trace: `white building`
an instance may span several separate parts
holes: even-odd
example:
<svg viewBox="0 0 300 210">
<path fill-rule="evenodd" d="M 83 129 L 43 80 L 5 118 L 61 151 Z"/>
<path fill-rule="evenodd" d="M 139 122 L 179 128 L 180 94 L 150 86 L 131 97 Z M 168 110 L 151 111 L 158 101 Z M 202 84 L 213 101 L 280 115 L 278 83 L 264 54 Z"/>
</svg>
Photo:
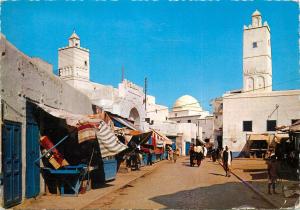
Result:
<svg viewBox="0 0 300 210">
<path fill-rule="evenodd" d="M 136 127 L 147 131 L 147 123 L 145 123 L 145 111 L 144 100 L 145 96 L 143 88 L 127 80 L 123 80 L 118 86 L 118 88 L 114 88 L 113 86 L 96 83 L 90 81 L 89 50 L 81 47 L 80 44 L 80 38 L 74 31 L 69 40 L 69 45 L 63 48 L 59 48 L 58 53 L 58 65 L 60 78 L 67 82 L 69 84 L 82 92 L 88 96 L 93 104 L 100 106 L 105 110 L 129 119 L 133 120 Z"/>
<path fill-rule="evenodd" d="M 177 127 L 178 135 L 177 142 L 181 147 L 183 154 L 187 155 L 189 148 L 190 143 L 196 143 L 196 139 L 198 139 L 204 143 L 206 141 L 213 141 L 213 118 L 208 111 L 203 110 L 198 100 L 193 97 L 189 95 L 185 95 L 178 98 L 175 102 L 173 106 L 172 110 L 169 114 L 169 120 L 173 121 L 177 123 Z"/>
<path fill-rule="evenodd" d="M 228 93 L 223 95 L 223 101 L 222 106 L 223 112 L 223 146 L 228 145 L 236 156 L 247 149 L 247 142 L 251 139 L 251 135 L 266 134 L 276 134 L 275 126 L 290 125 L 293 120 L 300 119 L 300 90 L 272 91 L 272 63 L 270 33 L 270 28 L 266 22 L 262 25 L 262 18 L 260 12 L 256 11 L 252 14 L 252 24 L 247 27 L 244 25 L 243 54 L 243 79 L 244 83 L 243 90 Z"/>
<path fill-rule="evenodd" d="M 0 196 L 0 206 L 7 208 L 22 202 L 25 198 L 33 198 L 44 192 L 45 187 L 43 178 L 40 174 L 40 170 L 34 162 L 40 157 L 40 145 L 39 141 L 40 135 L 45 135 L 47 125 L 51 124 L 51 121 L 46 120 L 45 114 L 41 114 L 41 119 L 38 123 L 33 114 L 36 110 L 35 104 L 42 104 L 53 109 L 62 110 L 76 114 L 92 114 L 92 105 L 88 97 L 64 82 L 57 76 L 53 74 L 53 69 L 51 65 L 38 58 L 32 58 L 24 54 L 14 46 L 0 33 L 0 47 L 1 55 L 0 64 L 1 68 L 0 81 L 0 87 L 1 91 L 0 98 L 0 119 L 1 123 L 0 130 L 0 138 L 2 142 L 0 145 L 0 170 L 1 175 Z"/>
<path fill-rule="evenodd" d="M 208 140 L 213 140 L 213 118 L 209 113 L 208 111 L 203 110 L 198 100 L 193 97 L 189 95 L 185 95 L 183 96 L 182 96 L 176 100 L 173 106 L 173 110 L 171 111 L 169 115 L 169 119 L 178 123 L 190 123 L 195 124 L 196 128 L 195 129 L 195 134 L 196 134 L 195 138 L 192 138 L 192 143 L 195 143 L 195 140 L 198 139 L 203 141 Z"/>
<path fill-rule="evenodd" d="M 89 50 L 81 47 L 79 37 L 74 31 L 69 40 L 69 46 L 59 49 L 59 60 L 58 64 L 59 68 L 59 75 L 61 79 L 88 96 L 92 103 L 101 107 L 105 110 L 129 119 L 133 120 L 136 127 L 143 130 L 148 130 L 150 128 L 160 131 L 173 140 L 182 151 L 182 154 L 186 154 L 186 144 L 195 143 L 196 138 L 201 140 L 208 139 L 212 139 L 213 134 L 212 131 L 212 118 L 207 111 L 204 111 L 196 99 L 190 96 L 183 96 L 175 102 L 172 112 L 169 112 L 168 107 L 156 104 L 155 97 L 148 95 L 145 101 L 145 94 L 142 87 L 140 87 L 127 80 L 123 80 L 116 89 L 111 86 L 90 82 Z"/>
</svg>

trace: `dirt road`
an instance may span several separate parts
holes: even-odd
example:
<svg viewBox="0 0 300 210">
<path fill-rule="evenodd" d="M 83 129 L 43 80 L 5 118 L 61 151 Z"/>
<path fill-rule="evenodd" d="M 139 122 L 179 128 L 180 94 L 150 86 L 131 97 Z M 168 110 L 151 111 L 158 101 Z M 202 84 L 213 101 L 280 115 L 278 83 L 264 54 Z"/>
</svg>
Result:
<svg viewBox="0 0 300 210">
<path fill-rule="evenodd" d="M 147 208 L 197 208 L 211 208 L 216 209 L 244 207 L 267 208 L 272 208 L 271 206 L 233 176 L 229 177 L 224 177 L 224 171 L 218 163 L 214 163 L 209 160 L 205 160 L 200 167 L 190 167 L 188 158 L 181 158 L 176 164 L 169 162 L 163 164 L 151 174 L 141 178 L 119 190 L 93 202 L 84 208 L 104 208 L 113 209 L 128 208 L 132 209 Z"/>
</svg>

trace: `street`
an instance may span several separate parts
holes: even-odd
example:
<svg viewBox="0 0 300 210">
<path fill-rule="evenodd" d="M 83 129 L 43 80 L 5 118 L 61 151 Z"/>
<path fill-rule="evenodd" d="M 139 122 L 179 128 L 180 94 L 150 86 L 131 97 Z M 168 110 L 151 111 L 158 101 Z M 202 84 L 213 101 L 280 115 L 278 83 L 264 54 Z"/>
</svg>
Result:
<svg viewBox="0 0 300 210">
<path fill-rule="evenodd" d="M 208 159 L 202 162 L 200 168 L 196 167 L 190 167 L 188 158 L 184 157 L 179 159 L 177 163 L 172 163 L 169 161 L 165 161 L 149 175 L 140 178 L 121 189 L 107 195 L 95 201 L 84 207 L 85 209 L 100 208 L 116 209 L 123 208 L 130 208 L 134 209 L 145 208 L 185 208 L 210 208 L 217 209 L 245 207 L 266 208 L 273 208 L 263 200 L 235 177 L 225 177 L 223 169 L 218 163 L 215 163 Z"/>
</svg>

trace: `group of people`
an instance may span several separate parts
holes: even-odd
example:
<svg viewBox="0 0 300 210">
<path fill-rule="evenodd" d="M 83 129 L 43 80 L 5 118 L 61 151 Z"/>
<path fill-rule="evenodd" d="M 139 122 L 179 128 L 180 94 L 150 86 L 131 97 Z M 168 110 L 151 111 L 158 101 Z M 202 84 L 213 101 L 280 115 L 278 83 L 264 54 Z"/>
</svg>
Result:
<svg viewBox="0 0 300 210">
<path fill-rule="evenodd" d="M 197 164 L 198 168 L 201 164 L 201 161 L 206 157 L 207 153 L 207 148 L 203 145 L 202 145 L 199 143 L 195 144 L 197 145 L 192 144 L 190 148 L 189 155 L 190 153 L 190 165 L 193 166 L 196 164 Z"/>
<path fill-rule="evenodd" d="M 168 147 L 168 155 L 167 159 L 171 161 L 175 161 L 173 162 L 176 163 L 178 156 L 179 158 L 180 152 L 178 148 L 175 150 L 174 150 L 170 147 Z"/>
<path fill-rule="evenodd" d="M 139 170 L 141 166 L 142 160 L 143 158 L 142 153 L 139 148 L 136 148 L 135 150 L 130 153 L 125 155 L 124 157 L 126 161 L 126 167 L 130 168 L 134 168 L 135 170 Z"/>
<path fill-rule="evenodd" d="M 277 171 L 278 169 L 278 164 L 276 158 L 275 153 L 271 151 L 269 156 L 267 160 L 267 164 L 268 182 L 268 193 L 271 194 L 277 194 L 276 189 L 275 191 L 278 175 Z M 231 168 L 232 158 L 232 153 L 229 149 L 228 146 L 226 146 L 224 151 L 222 151 L 223 149 L 218 150 L 223 152 L 217 156 L 221 157 L 223 165 L 226 175 L 224 176 L 229 177 L 230 177 Z M 271 193 L 271 189 L 272 187 L 272 191 Z"/>
</svg>

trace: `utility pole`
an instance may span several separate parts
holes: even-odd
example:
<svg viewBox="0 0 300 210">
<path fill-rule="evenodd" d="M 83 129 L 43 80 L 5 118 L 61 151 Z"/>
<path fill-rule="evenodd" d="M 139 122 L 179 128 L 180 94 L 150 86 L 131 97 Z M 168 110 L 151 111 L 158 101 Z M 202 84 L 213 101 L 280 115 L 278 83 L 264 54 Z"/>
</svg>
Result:
<svg viewBox="0 0 300 210">
<path fill-rule="evenodd" d="M 145 98 L 144 103 L 145 101 L 145 111 L 147 111 L 147 77 L 145 77 L 144 88 Z"/>
</svg>

